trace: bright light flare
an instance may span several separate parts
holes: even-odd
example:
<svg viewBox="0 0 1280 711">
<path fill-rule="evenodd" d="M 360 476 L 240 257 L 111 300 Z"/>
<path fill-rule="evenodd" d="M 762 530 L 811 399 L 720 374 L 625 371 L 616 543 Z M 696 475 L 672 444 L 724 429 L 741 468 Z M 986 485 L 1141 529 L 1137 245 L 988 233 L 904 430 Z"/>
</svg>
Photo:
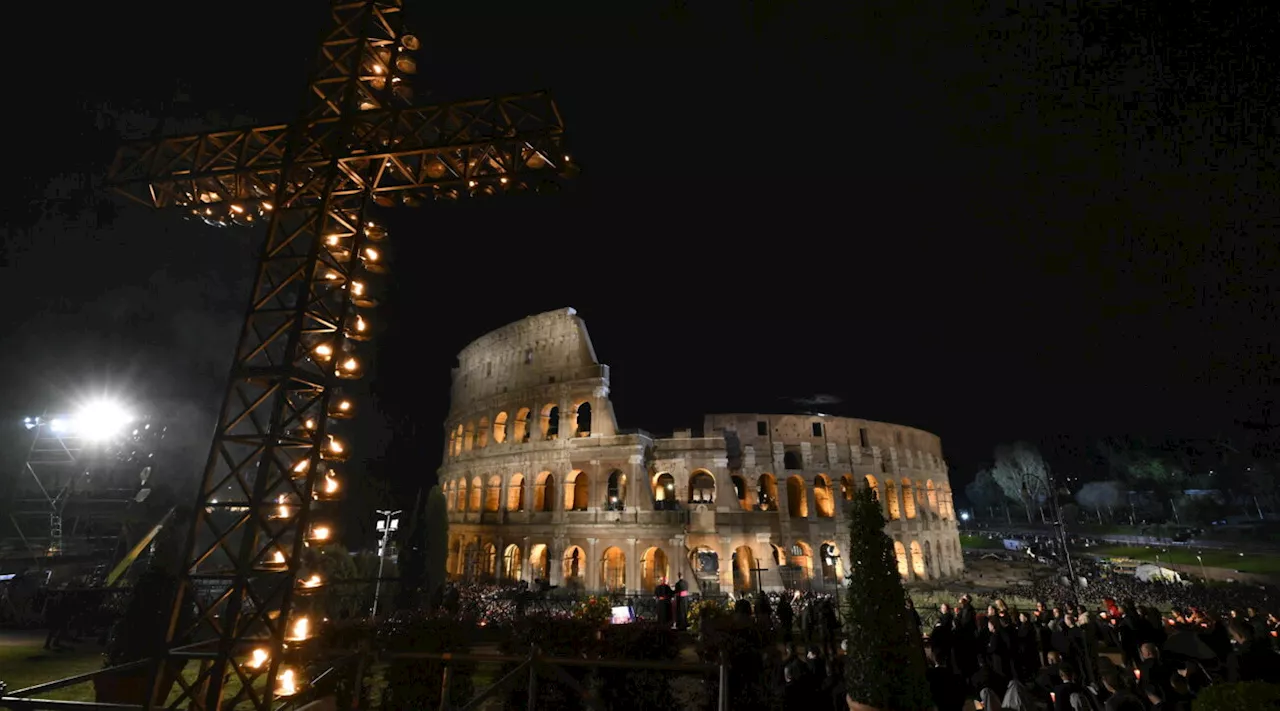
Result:
<svg viewBox="0 0 1280 711">
<path fill-rule="evenodd" d="M 123 405 L 109 400 L 96 400 L 85 404 L 73 417 L 67 425 L 67 429 L 84 438 L 95 441 L 104 441 L 119 435 L 134 418 Z M 58 429 L 56 420 L 53 428 Z"/>
</svg>

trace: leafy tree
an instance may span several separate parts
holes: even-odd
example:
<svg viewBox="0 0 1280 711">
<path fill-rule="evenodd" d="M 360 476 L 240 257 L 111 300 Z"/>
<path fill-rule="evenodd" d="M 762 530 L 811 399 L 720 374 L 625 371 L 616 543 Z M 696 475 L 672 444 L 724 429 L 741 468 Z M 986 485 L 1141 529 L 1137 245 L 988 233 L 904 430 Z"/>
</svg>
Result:
<svg viewBox="0 0 1280 711">
<path fill-rule="evenodd" d="M 1181 486 L 1187 479 L 1187 472 L 1175 463 L 1164 458 L 1151 454 L 1141 454 L 1134 457 L 1129 464 L 1127 475 L 1130 481 L 1137 485 L 1145 484 L 1156 490 L 1168 489 Z"/>
<path fill-rule="evenodd" d="M 1183 495 L 1178 497 L 1177 504 L 1177 511 L 1183 524 L 1198 524 L 1205 525 L 1226 517 L 1228 509 L 1216 495 L 1209 494 L 1205 495 Z"/>
<path fill-rule="evenodd" d="M 1001 505 L 1004 500 L 1004 494 L 1000 487 L 995 481 L 990 470 L 984 470 L 978 472 L 973 482 L 966 486 L 965 493 L 969 501 L 974 507 L 984 510 Z"/>
<path fill-rule="evenodd" d="M 1102 481 L 1100 482 L 1087 482 L 1076 495 L 1076 499 L 1085 510 L 1096 513 L 1101 520 L 1103 510 L 1107 511 L 1109 517 L 1116 507 L 1122 507 L 1125 502 L 1125 490 L 1119 481 Z"/>
<path fill-rule="evenodd" d="M 991 470 L 993 479 L 1009 499 L 1022 503 L 1025 508 L 1028 522 L 1034 521 L 1033 512 L 1046 499 L 1048 491 L 1049 471 L 1048 464 L 1034 446 L 1024 442 L 1019 442 L 1012 445 L 998 447 L 995 452 L 995 461 Z"/>
<path fill-rule="evenodd" d="M 1128 438 L 1105 438 L 1097 443 L 1098 452 L 1114 478 L 1136 486 L 1142 486 L 1152 490 L 1163 490 L 1182 485 L 1187 480 L 1187 466 L 1181 461 L 1183 457 L 1176 451 L 1177 447 L 1167 444 L 1163 447 L 1154 446 L 1143 440 Z"/>
<path fill-rule="evenodd" d="M 849 552 L 856 572 L 848 578 L 846 594 L 850 612 L 846 620 L 848 651 L 845 673 L 847 690 L 854 701 L 879 709 L 898 711 L 923 711 L 934 708 L 925 674 L 923 652 L 917 631 L 906 610 L 906 596 L 891 540 L 883 531 L 884 523 L 880 506 L 872 489 L 857 489 L 848 511 L 850 535 Z"/>
<path fill-rule="evenodd" d="M 425 560 L 424 583 L 429 598 L 438 587 L 444 584 L 446 577 L 446 569 L 449 525 L 448 521 L 446 500 L 440 485 L 435 485 L 428 494 L 424 515 L 425 543 Z"/>
</svg>

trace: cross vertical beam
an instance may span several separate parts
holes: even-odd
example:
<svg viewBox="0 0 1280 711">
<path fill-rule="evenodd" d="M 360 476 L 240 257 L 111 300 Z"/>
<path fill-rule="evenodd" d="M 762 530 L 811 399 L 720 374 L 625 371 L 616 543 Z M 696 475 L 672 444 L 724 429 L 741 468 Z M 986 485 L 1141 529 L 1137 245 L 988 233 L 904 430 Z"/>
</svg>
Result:
<svg viewBox="0 0 1280 711">
<path fill-rule="evenodd" d="M 172 658 L 201 658 L 195 683 L 179 680 L 176 693 L 153 701 L 171 708 L 270 710 L 278 699 L 300 690 L 302 669 L 318 615 L 310 614 L 307 592 L 315 586 L 315 548 L 335 538 L 323 503 L 339 491 L 340 465 L 350 450 L 337 426 L 355 411 L 339 385 L 364 373 L 361 345 L 370 335 L 368 315 L 377 304 L 375 278 L 383 272 L 385 229 L 371 218 L 375 208 L 551 188 L 573 172 L 562 144 L 563 124 L 554 102 L 542 92 L 426 106 L 409 105 L 418 40 L 401 27 L 402 0 L 330 0 L 331 26 L 322 41 L 298 121 L 159 139 L 122 147 L 108 178 L 117 191 L 151 208 L 177 208 L 214 226 L 267 226 L 258 269 L 193 517 L 181 592 L 172 612 L 169 635 Z"/>
</svg>

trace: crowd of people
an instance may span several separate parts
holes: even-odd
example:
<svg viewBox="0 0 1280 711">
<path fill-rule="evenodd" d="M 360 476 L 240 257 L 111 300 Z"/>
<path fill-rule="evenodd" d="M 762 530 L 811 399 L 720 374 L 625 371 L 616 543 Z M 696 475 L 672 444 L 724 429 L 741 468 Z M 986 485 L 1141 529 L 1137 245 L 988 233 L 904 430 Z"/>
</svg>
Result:
<svg viewBox="0 0 1280 711">
<path fill-rule="evenodd" d="M 1280 620 L 1272 611 L 1280 601 L 1274 588 L 1238 584 L 1152 583 L 1091 569 L 1086 589 L 1054 576 L 984 592 L 982 604 L 966 593 L 949 603 L 916 611 L 908 597 L 909 614 L 919 632 L 931 693 L 939 711 L 958 711 L 971 702 L 982 711 L 1190 711 L 1192 701 L 1207 687 L 1224 682 L 1260 680 L 1280 684 Z M 706 597 L 677 582 L 643 594 L 608 596 L 610 603 L 632 607 L 636 617 L 697 630 L 700 615 L 730 613 L 765 631 L 777 676 L 787 709 L 845 709 L 842 598 L 820 591 L 777 591 Z M 500 626 L 530 612 L 568 617 L 577 613 L 583 596 L 570 591 L 513 583 L 453 582 L 441 589 L 429 605 L 445 614 L 475 620 L 481 625 Z M 50 632 L 47 644 L 54 647 L 84 631 L 87 610 L 101 609 L 103 602 L 65 593 L 49 595 L 45 611 Z M 1068 600 L 1103 600 L 1092 608 Z"/>
<path fill-rule="evenodd" d="M 1274 614 L 1262 614 L 1256 608 L 1230 609 L 1222 613 L 1192 606 L 1163 610 L 1127 599 L 1118 604 L 1106 597 L 1104 609 L 1090 610 L 1072 603 L 1050 606 L 1040 602 L 1032 609 L 1019 611 L 997 598 L 982 610 L 975 607 L 969 595 L 963 595 L 954 608 L 944 603 L 932 628 L 924 634 L 931 689 L 939 711 L 959 711 L 971 697 L 986 711 L 1049 709 L 1056 711 L 1184 711 L 1203 689 L 1217 682 L 1253 681 L 1280 682 L 1280 660 L 1275 645 L 1280 622 Z M 1110 649 L 1118 651 L 1118 663 L 1103 651 Z"/>
<path fill-rule="evenodd" d="M 1188 711 L 1197 694 L 1214 683 L 1257 680 L 1280 683 L 1280 619 L 1266 611 L 1275 603 L 1273 590 L 1259 586 L 1143 583 L 1129 576 L 1094 576 L 1086 592 L 1061 579 L 1040 581 L 999 591 L 980 606 L 967 594 L 934 610 L 916 611 L 909 600 L 910 614 L 920 631 L 930 687 L 939 711 L 960 711 L 968 702 L 985 711 Z M 843 633 L 839 598 L 822 592 L 774 592 L 745 594 L 716 602 L 769 631 L 782 656 L 778 668 L 787 708 L 845 709 Z M 522 604 L 550 604 L 549 611 L 572 615 L 572 605 L 555 606 L 554 598 L 512 586 L 468 584 L 458 588 L 463 607 L 495 620 L 517 614 Z M 670 589 L 659 588 L 640 615 L 684 627 L 686 621 L 669 612 Z M 1006 603 L 1006 599 L 1055 601 L 1104 599 L 1095 609 L 1069 602 L 1040 602 L 1022 611 Z M 670 607 L 676 611 L 690 610 L 691 618 L 707 612 L 706 605 Z M 645 604 L 645 596 L 632 597 L 627 604 Z"/>
</svg>

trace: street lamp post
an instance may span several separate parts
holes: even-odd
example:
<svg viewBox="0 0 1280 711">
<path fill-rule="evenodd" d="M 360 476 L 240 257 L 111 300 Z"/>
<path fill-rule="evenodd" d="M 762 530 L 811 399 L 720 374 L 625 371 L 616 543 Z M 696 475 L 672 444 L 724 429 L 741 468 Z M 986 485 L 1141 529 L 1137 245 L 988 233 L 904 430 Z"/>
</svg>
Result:
<svg viewBox="0 0 1280 711">
<path fill-rule="evenodd" d="M 1069 578 L 1071 590 L 1077 602 L 1079 598 L 1078 587 L 1078 580 L 1074 571 L 1074 567 L 1068 545 L 1068 541 L 1058 499 L 1058 490 L 1052 474 L 1046 470 L 1044 477 L 1049 496 L 1050 512 L 1052 516 L 1054 532 L 1062 551 Z M 1023 487 L 1025 494 L 1029 497 L 1030 493 L 1025 483 Z"/>
<path fill-rule="evenodd" d="M 379 564 L 371 617 L 376 619 L 379 604 L 380 592 L 385 562 L 385 555 L 392 533 L 397 530 L 399 521 L 398 516 L 403 510 L 377 510 L 377 514 L 381 517 L 377 522 L 377 530 L 380 534 L 379 545 Z"/>
</svg>

